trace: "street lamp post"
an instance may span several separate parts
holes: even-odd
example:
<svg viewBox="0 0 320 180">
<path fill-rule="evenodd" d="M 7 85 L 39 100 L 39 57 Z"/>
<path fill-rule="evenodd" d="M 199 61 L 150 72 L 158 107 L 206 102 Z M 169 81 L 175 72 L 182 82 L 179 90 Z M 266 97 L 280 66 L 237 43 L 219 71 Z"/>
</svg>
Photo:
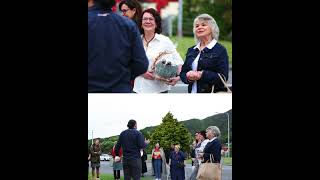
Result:
<svg viewBox="0 0 320 180">
<path fill-rule="evenodd" d="M 182 37 L 183 32 L 182 34 L 182 29 L 183 13 L 183 0 L 179 0 L 178 3 L 179 3 L 178 7 L 179 5 L 178 9 L 179 13 L 178 11 L 178 33 L 177 33 L 179 38 L 183 38 Z"/>
<path fill-rule="evenodd" d="M 228 140 L 227 144 L 228 148 L 227 157 L 230 157 L 230 122 L 229 115 L 227 112 L 223 113 L 227 115 L 228 127 Z M 215 112 L 218 113 L 220 112 Z"/>
</svg>

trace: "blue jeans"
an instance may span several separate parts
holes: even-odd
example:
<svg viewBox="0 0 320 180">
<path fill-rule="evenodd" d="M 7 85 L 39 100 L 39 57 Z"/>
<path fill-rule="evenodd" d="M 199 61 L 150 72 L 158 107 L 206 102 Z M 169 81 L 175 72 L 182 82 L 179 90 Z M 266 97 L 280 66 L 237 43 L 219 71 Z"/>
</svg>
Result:
<svg viewBox="0 0 320 180">
<path fill-rule="evenodd" d="M 155 177 L 159 179 L 161 178 L 161 170 L 162 160 L 160 159 L 154 159 L 154 163 L 153 166 L 154 164 L 155 173 Z"/>
</svg>

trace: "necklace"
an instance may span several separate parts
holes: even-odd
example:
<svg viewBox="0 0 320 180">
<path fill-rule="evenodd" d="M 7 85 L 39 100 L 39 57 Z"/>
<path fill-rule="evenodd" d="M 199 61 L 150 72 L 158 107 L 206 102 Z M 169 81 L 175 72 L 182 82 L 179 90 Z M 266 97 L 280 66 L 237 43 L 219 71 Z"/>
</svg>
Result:
<svg viewBox="0 0 320 180">
<path fill-rule="evenodd" d="M 148 42 L 145 36 L 142 37 L 144 38 L 146 45 L 145 45 L 147 49 L 149 44 L 154 38 L 155 36 L 155 32 L 153 36 Z"/>
</svg>

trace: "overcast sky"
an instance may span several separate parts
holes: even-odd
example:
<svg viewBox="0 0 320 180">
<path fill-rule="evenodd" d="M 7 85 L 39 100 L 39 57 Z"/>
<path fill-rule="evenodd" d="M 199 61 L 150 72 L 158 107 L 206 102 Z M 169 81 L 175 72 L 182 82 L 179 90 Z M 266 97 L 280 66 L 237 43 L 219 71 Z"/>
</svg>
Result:
<svg viewBox="0 0 320 180">
<path fill-rule="evenodd" d="M 232 109 L 232 98 L 231 94 L 183 94 L 88 94 L 88 139 L 92 139 L 92 129 L 93 131 L 93 138 L 99 137 L 102 138 L 118 135 L 124 130 L 128 128 L 126 126 L 129 119 L 134 119 L 137 121 L 138 129 L 142 129 L 149 126 L 159 125 L 168 111 L 170 111 L 178 121 L 182 121 L 194 118 L 202 119 L 213 115 L 217 112 L 224 112 Z"/>
</svg>

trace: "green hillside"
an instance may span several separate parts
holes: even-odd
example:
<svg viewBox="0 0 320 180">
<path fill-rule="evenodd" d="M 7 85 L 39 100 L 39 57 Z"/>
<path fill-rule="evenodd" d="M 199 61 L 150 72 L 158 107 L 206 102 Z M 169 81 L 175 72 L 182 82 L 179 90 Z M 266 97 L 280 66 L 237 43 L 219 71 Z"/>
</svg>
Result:
<svg viewBox="0 0 320 180">
<path fill-rule="evenodd" d="M 223 144 L 227 143 L 228 123 L 227 113 L 229 114 L 230 126 L 230 142 L 232 142 L 232 109 L 228 111 L 227 112 L 210 116 L 201 120 L 199 119 L 191 119 L 183 121 L 180 121 L 188 130 L 191 134 L 193 134 L 197 131 L 202 130 L 206 130 L 207 127 L 212 126 L 216 126 L 220 128 L 221 134 L 221 139 L 220 139 Z M 101 141 L 103 149 L 102 150 L 107 153 L 110 152 L 110 151 L 113 146 L 113 142 L 117 140 L 119 136 L 111 136 L 113 137 L 103 138 L 102 137 Z M 147 139 L 149 139 L 151 134 L 157 126 L 153 126 L 151 127 L 147 127 L 143 129 L 140 130 L 144 135 Z M 88 140 L 88 145 L 90 145 L 92 140 Z"/>
</svg>

